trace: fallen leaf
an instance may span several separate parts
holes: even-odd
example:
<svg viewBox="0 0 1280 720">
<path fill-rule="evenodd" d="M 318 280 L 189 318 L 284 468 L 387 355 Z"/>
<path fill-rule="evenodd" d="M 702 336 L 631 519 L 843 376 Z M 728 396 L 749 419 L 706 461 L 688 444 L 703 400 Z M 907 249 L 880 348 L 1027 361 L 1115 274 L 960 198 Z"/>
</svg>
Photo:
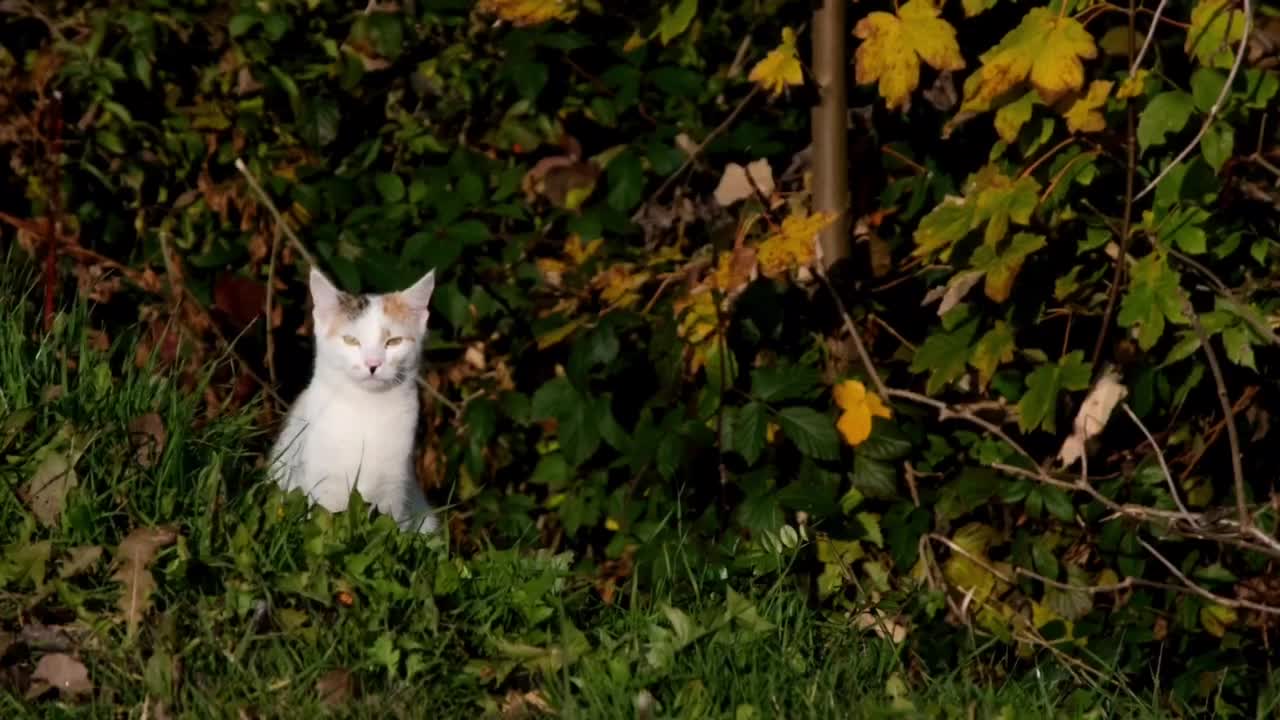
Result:
<svg viewBox="0 0 1280 720">
<path fill-rule="evenodd" d="M 18 490 L 19 495 L 43 525 L 51 526 L 57 523 L 64 508 L 67 493 L 79 483 L 74 467 L 92 439 L 81 439 L 70 426 L 64 426 L 46 446 L 37 451 L 37 457 L 41 458 L 29 481 Z"/>
<path fill-rule="evenodd" d="M 115 554 L 117 569 L 111 578 L 122 585 L 122 593 L 117 604 L 124 615 L 130 637 L 134 634 L 142 617 L 150 607 L 151 595 L 155 588 L 155 581 L 148 567 L 160 549 L 174 543 L 178 537 L 177 531 L 171 527 L 136 528 L 120 543 Z"/>
<path fill-rule="evenodd" d="M 138 417 L 131 421 L 128 426 L 129 438 L 135 449 L 134 459 L 141 467 L 148 468 L 153 467 L 163 453 L 167 439 L 167 432 L 162 418 L 156 412 L 149 412 Z"/>
<path fill-rule="evenodd" d="M 42 656 L 32 676 L 33 686 L 28 692 L 28 698 L 34 697 L 32 692 L 39 688 L 35 695 L 42 694 L 46 688 L 55 688 L 65 696 L 75 696 L 90 693 L 93 689 L 86 667 L 77 659 L 64 653 L 55 653 Z"/>
<path fill-rule="evenodd" d="M 59 569 L 59 577 L 66 579 L 80 575 L 88 571 L 98 563 L 103 553 L 103 547 L 96 546 L 78 546 L 69 550 Z"/>
<path fill-rule="evenodd" d="M 955 29 L 946 21 L 938 17 L 941 10 L 930 0 L 909 0 L 894 14 L 878 11 L 871 12 L 857 23 L 853 34 L 863 41 L 855 52 L 855 74 L 858 85 L 879 81 L 879 93 L 886 100 L 888 110 L 906 109 L 911 93 L 918 87 L 921 61 L 940 71 L 958 71 L 966 67 L 958 45 Z"/>
<path fill-rule="evenodd" d="M 1064 467 L 1069 467 L 1084 456 L 1087 441 L 1098 434 L 1103 430 L 1116 406 L 1128 395 L 1128 390 L 1120 381 L 1119 375 L 1113 370 L 1108 370 L 1100 377 L 1079 409 L 1073 424 L 1073 432 L 1064 442 L 1057 456 Z"/>
<path fill-rule="evenodd" d="M 322 705 L 333 707 L 346 704 L 352 697 L 354 687 L 351 672 L 344 668 L 337 668 L 326 673 L 317 680 L 315 689 Z"/>
<path fill-rule="evenodd" d="M 761 158 L 751 163 L 745 168 L 737 163 L 729 163 L 726 167 L 717 187 L 714 192 L 715 199 L 722 207 L 728 207 L 739 201 L 756 196 L 755 187 L 767 200 L 772 194 L 775 187 L 772 169 L 767 159 Z M 751 187 L 754 181 L 755 188 Z"/>
</svg>

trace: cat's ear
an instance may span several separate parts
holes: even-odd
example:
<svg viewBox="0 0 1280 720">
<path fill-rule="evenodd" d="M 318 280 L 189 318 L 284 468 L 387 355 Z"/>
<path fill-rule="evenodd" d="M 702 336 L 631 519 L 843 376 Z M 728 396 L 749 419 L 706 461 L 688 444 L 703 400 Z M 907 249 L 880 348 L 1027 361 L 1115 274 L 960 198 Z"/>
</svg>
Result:
<svg viewBox="0 0 1280 720">
<path fill-rule="evenodd" d="M 318 318 L 332 318 L 338 307 L 341 293 L 333 283 L 321 272 L 313 267 L 310 273 L 309 281 L 311 294 L 314 305 L 314 312 Z"/>
<path fill-rule="evenodd" d="M 400 297 L 413 311 L 417 316 L 424 332 L 429 315 L 429 303 L 435 288 L 434 268 L 408 288 L 399 293 Z"/>
</svg>

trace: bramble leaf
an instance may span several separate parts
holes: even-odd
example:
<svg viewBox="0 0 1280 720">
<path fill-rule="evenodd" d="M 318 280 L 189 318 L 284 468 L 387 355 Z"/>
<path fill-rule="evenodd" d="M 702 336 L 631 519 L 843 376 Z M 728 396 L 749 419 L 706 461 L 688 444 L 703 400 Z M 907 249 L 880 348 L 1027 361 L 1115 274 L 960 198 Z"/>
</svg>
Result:
<svg viewBox="0 0 1280 720">
<path fill-rule="evenodd" d="M 1175 90 L 1162 93 L 1153 98 L 1140 115 L 1136 133 L 1140 148 L 1143 152 L 1150 146 L 1164 144 L 1167 134 L 1179 132 L 1184 128 L 1194 109 L 1193 96 L 1186 92 Z"/>
<path fill-rule="evenodd" d="M 780 411 L 777 416 L 779 424 L 784 433 L 793 441 L 802 453 L 819 460 L 835 460 L 839 454 L 839 444 L 838 437 L 828 415 L 806 407 L 789 407 Z"/>
<path fill-rule="evenodd" d="M 858 85 L 879 81 L 879 91 L 890 110 L 905 108 L 913 91 L 918 87 L 921 61 L 940 71 L 957 71 L 966 67 L 956 39 L 956 30 L 947 22 L 939 18 L 940 11 L 931 0 L 910 0 L 901 6 L 896 15 L 879 11 L 872 12 L 857 23 L 853 34 L 863 40 L 855 53 L 855 74 Z"/>
</svg>

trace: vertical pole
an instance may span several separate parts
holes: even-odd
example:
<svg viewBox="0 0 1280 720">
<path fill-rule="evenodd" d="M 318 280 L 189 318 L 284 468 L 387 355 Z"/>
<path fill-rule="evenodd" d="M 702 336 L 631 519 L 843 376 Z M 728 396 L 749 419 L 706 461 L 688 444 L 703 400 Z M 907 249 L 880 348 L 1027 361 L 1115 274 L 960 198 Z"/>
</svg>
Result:
<svg viewBox="0 0 1280 720">
<path fill-rule="evenodd" d="M 819 234 L 818 242 L 822 252 L 824 270 L 849 254 L 849 216 L 847 109 L 847 97 L 846 8 L 849 0 L 822 0 L 822 6 L 814 12 L 812 65 L 821 99 L 811 113 L 814 184 L 813 193 L 814 211 L 836 213 L 839 219 Z"/>
</svg>

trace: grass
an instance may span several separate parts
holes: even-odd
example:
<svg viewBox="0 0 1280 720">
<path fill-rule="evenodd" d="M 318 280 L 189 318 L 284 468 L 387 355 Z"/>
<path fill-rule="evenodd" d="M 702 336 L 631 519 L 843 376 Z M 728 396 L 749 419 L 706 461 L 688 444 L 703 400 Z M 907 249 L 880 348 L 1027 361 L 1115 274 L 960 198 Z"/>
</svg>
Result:
<svg viewBox="0 0 1280 720">
<path fill-rule="evenodd" d="M 134 366 L 135 348 L 127 332 L 102 352 L 88 342 L 89 308 L 67 307 L 48 335 L 38 330 L 31 273 L 11 261 L 0 271 L 0 438 L 0 585 L 0 717 L 356 717 L 472 718 L 477 716 L 595 718 L 1067 717 L 1152 715 L 1142 704 L 1075 687 L 1055 673 L 1034 673 L 996 685 L 975 685 L 963 670 L 922 679 L 906 671 L 900 649 L 853 630 L 847 619 L 818 614 L 786 583 L 734 593 L 726 582 L 689 588 L 629 588 L 612 607 L 601 603 L 588 578 L 574 576 L 572 556 L 531 548 L 495 548 L 465 557 L 452 553 L 445 539 L 402 535 L 389 518 L 315 512 L 264 482 L 257 463 L 268 439 L 250 411 L 202 417 L 198 392 L 182 386 L 176 374 Z M 85 666 L 90 687 L 75 695 L 38 685 L 42 659 L 58 652 Z M 40 483 L 58 474 L 70 457 L 74 483 Z"/>
</svg>

